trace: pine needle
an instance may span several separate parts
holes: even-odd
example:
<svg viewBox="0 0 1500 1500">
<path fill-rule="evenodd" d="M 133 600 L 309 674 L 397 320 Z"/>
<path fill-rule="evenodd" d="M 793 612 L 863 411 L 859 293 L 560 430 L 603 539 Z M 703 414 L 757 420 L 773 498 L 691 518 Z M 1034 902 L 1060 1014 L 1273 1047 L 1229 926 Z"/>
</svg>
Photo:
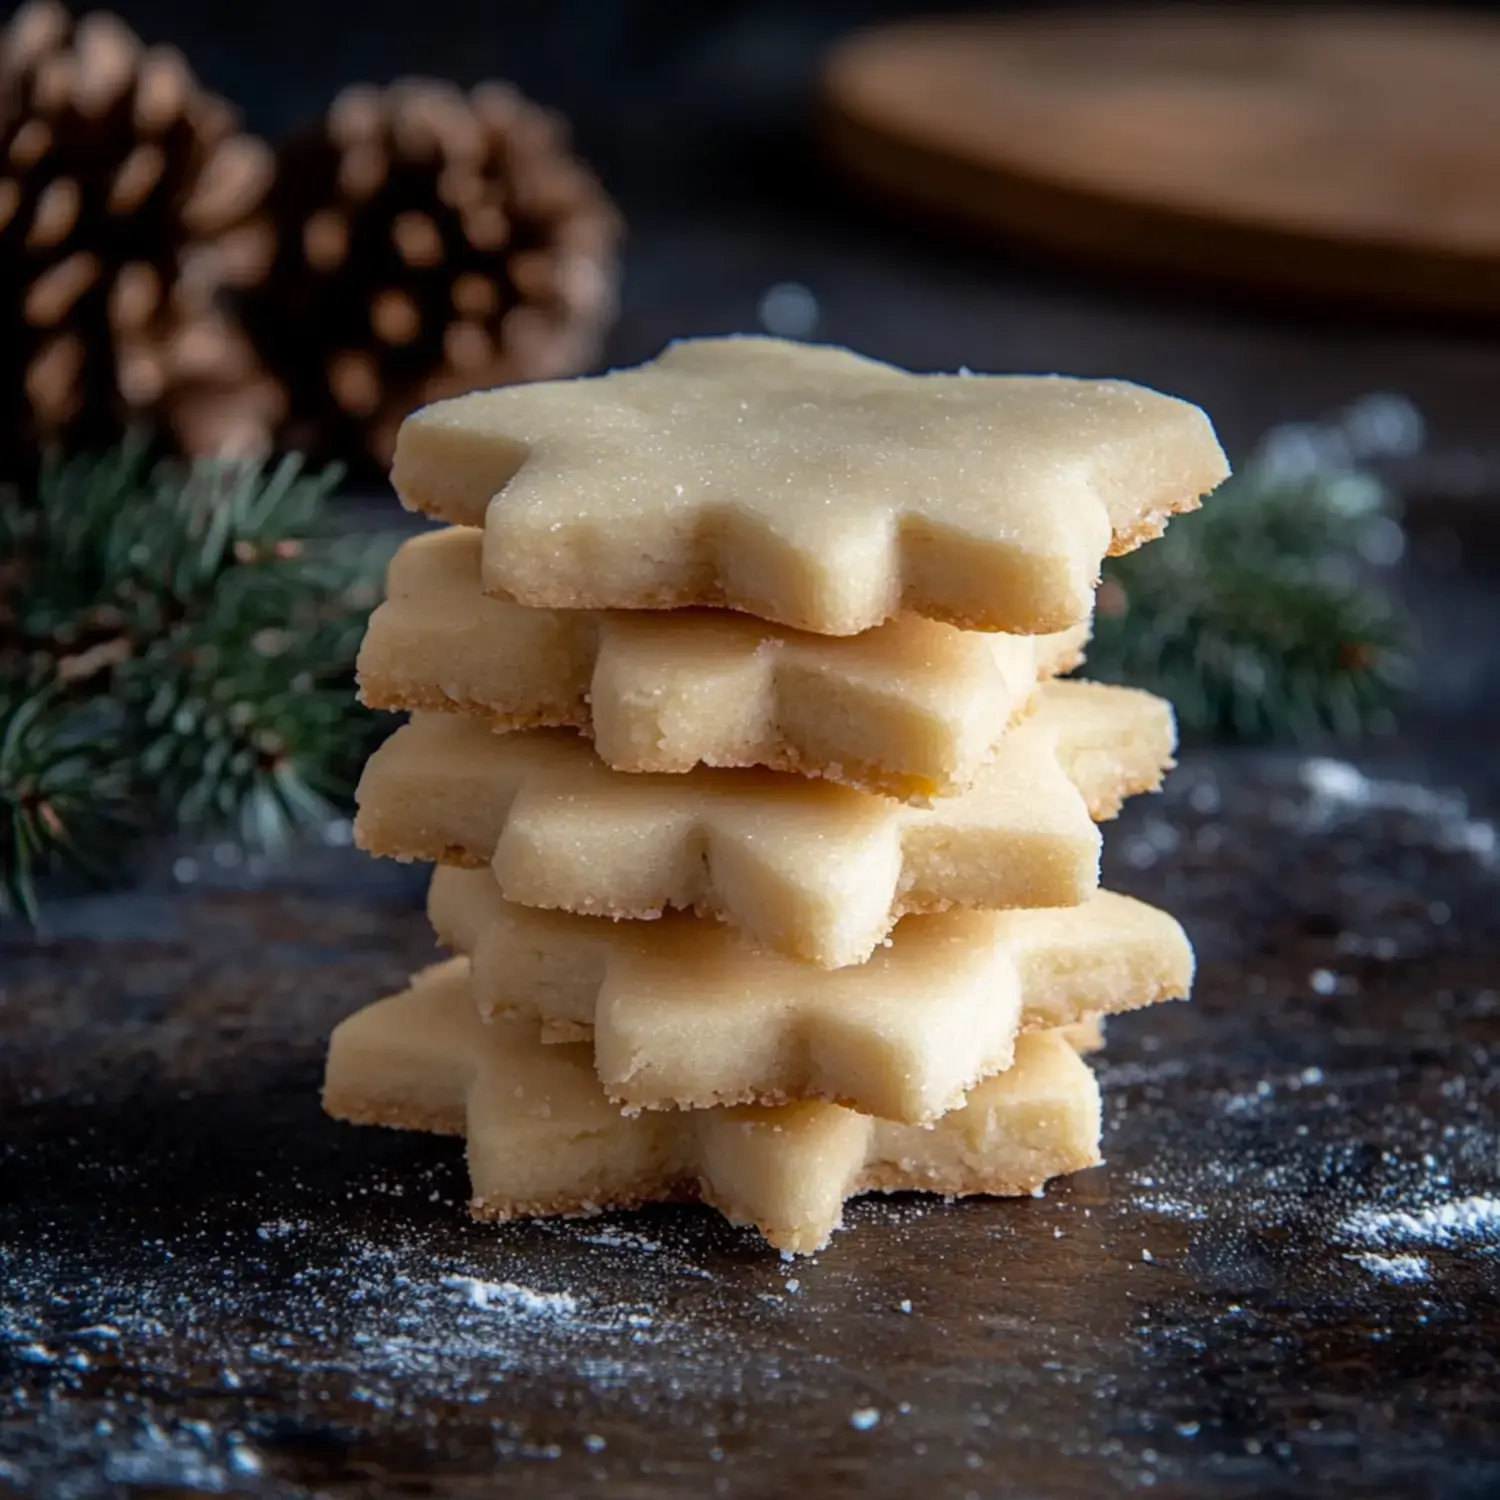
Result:
<svg viewBox="0 0 1500 1500">
<path fill-rule="evenodd" d="M 1160 542 L 1106 563 L 1086 669 L 1088 676 L 1147 688 L 1170 699 L 1187 734 L 1243 741 L 1349 738 L 1388 731 L 1410 672 L 1410 628 L 1379 575 L 1400 557 L 1404 543 L 1394 497 L 1371 470 L 1388 453 L 1405 452 L 1420 438 L 1420 422 L 1412 408 L 1394 398 L 1375 397 L 1358 404 L 1327 425 L 1274 430 L 1248 464 L 1196 513 L 1175 519 Z"/>
<path fill-rule="evenodd" d="M 256 848 L 275 848 L 347 807 L 360 768 L 379 731 L 354 696 L 353 664 L 392 541 L 342 533 L 327 506 L 339 472 L 307 473 L 296 456 L 268 465 L 220 461 L 154 465 L 144 438 L 134 437 L 104 456 L 46 463 L 32 494 L 0 491 L 0 911 L 38 918 L 40 881 L 62 867 L 117 878 L 131 838 L 151 829 L 227 833 Z M 1186 731 L 1240 740 L 1362 734 L 1388 727 L 1408 670 L 1406 626 L 1377 577 L 1401 550 L 1393 498 L 1366 470 L 1369 461 L 1411 439 L 1416 414 L 1388 397 L 1356 406 L 1331 425 L 1279 431 L 1201 513 L 1177 519 L 1160 542 L 1107 565 L 1087 673 L 1148 687 L 1173 699 Z"/>
<path fill-rule="evenodd" d="M 0 861 L 0 910 L 38 917 L 38 880 L 62 867 L 115 875 L 128 836 L 146 829 L 230 832 L 252 847 L 275 848 L 346 806 L 378 722 L 355 701 L 352 664 L 392 546 L 389 539 L 344 535 L 327 507 L 339 471 L 309 475 L 295 456 L 271 465 L 224 461 L 154 464 L 145 439 L 135 435 L 105 456 L 45 464 L 33 494 L 0 493 Z"/>
</svg>

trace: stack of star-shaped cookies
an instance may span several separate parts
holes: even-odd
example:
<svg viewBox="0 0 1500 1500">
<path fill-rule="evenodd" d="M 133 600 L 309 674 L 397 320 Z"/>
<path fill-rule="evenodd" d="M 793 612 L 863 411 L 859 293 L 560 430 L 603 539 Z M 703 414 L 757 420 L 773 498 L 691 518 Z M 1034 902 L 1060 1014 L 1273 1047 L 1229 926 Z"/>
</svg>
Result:
<svg viewBox="0 0 1500 1500">
<path fill-rule="evenodd" d="M 700 1197 L 794 1252 L 825 1244 L 848 1196 L 870 1189 L 1019 1194 L 1099 1160 L 1100 1101 L 1085 1051 L 1104 1016 L 1188 993 L 1193 954 L 1172 917 L 1099 887 L 1100 821 L 1160 782 L 1175 748 L 1170 706 L 1132 690 L 1058 678 L 1081 660 L 1101 558 L 1148 541 L 1227 473 L 1209 422 L 1194 406 L 1122 383 L 910 374 L 833 349 L 748 338 L 681 343 L 639 370 L 469 395 L 416 412 L 401 429 L 393 480 L 406 506 L 449 524 L 402 547 L 359 659 L 364 700 L 413 716 L 372 758 L 359 789 L 358 843 L 375 854 L 436 862 L 428 909 L 439 940 L 457 955 L 337 1028 L 324 1102 L 341 1119 L 466 1134 L 476 1214 L 579 1214 L 652 1200 Z"/>
</svg>

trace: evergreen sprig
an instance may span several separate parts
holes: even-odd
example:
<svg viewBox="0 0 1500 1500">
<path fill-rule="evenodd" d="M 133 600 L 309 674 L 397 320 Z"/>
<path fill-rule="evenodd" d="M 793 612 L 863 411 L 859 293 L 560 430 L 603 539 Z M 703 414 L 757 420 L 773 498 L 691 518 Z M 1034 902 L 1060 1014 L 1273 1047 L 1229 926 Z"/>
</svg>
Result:
<svg viewBox="0 0 1500 1500">
<path fill-rule="evenodd" d="M 271 465 L 224 461 L 152 464 L 146 440 L 135 437 L 106 456 L 46 464 L 32 492 L 0 491 L 0 911 L 38 915 L 37 878 L 61 864 L 115 874 L 129 839 L 150 828 L 229 829 L 250 846 L 272 847 L 343 807 L 377 733 L 375 718 L 356 703 L 352 668 L 391 540 L 342 531 L 327 505 L 339 473 L 306 474 L 295 456 Z M 1368 462 L 1410 440 L 1415 413 L 1390 400 L 1358 406 L 1329 426 L 1279 431 L 1199 514 L 1178 518 L 1160 542 L 1107 564 L 1087 674 L 1148 687 L 1173 699 L 1186 731 L 1240 739 L 1361 733 L 1386 727 L 1408 671 L 1406 624 L 1376 576 L 1402 549 L 1393 496 L 1368 471 Z"/>
<path fill-rule="evenodd" d="M 307 474 L 294 456 L 270 466 L 237 460 L 153 464 L 145 438 L 134 437 L 104 457 L 46 464 L 32 494 L 0 493 L 0 908 L 35 916 L 37 875 L 60 864 L 109 865 L 122 835 L 153 826 L 200 830 L 228 828 L 251 846 L 276 846 L 296 829 L 327 820 L 347 796 L 372 741 L 375 720 L 355 702 L 351 667 L 390 547 L 386 540 L 342 532 L 327 506 L 339 471 Z"/>
<path fill-rule="evenodd" d="M 1387 453 L 1407 452 L 1420 435 L 1420 420 L 1406 403 L 1382 396 L 1361 402 L 1328 424 L 1274 430 L 1250 461 L 1196 513 L 1175 519 L 1160 542 L 1107 563 L 1085 670 L 1090 677 L 1145 687 L 1170 699 L 1187 734 L 1233 740 L 1311 740 L 1332 734 L 1343 738 L 1388 730 L 1410 669 L 1408 623 L 1378 575 L 1401 555 L 1403 540 L 1393 495 L 1372 470 Z"/>
<path fill-rule="evenodd" d="M 36 876 L 64 858 L 94 876 L 103 874 L 103 863 L 130 827 L 130 767 L 107 705 L 72 705 L 51 685 L 27 692 L 12 680 L 0 680 L 0 829 L 5 837 L 0 849 L 0 914 L 18 910 L 35 922 L 38 914 Z"/>
</svg>

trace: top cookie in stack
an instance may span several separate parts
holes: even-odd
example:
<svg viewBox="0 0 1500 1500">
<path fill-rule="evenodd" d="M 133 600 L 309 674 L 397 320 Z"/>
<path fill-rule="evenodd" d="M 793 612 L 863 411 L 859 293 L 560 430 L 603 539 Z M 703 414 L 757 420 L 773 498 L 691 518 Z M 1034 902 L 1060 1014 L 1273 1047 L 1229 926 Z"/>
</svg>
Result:
<svg viewBox="0 0 1500 1500">
<path fill-rule="evenodd" d="M 717 604 L 819 635 L 854 636 L 905 612 L 972 630 L 1036 634 L 1065 630 L 1088 620 L 1102 558 L 1140 546 L 1227 476 L 1227 465 L 1205 414 L 1187 403 L 1123 383 L 1028 377 L 910 374 L 842 350 L 754 337 L 678 342 L 653 363 L 593 380 L 543 383 L 479 393 L 434 405 L 408 419 L 399 435 L 392 481 L 405 505 L 437 520 L 484 528 L 483 591 L 533 607 L 641 610 Z"/>
<path fill-rule="evenodd" d="M 330 1057 L 328 1107 L 350 1119 L 464 1129 L 483 1212 L 578 1211 L 659 1196 L 700 1195 L 799 1250 L 826 1240 L 843 1197 L 864 1187 L 933 1187 L 948 1193 L 1020 1191 L 1097 1159 L 1098 1087 L 1060 1039 L 1041 1073 L 1025 1036 L 1186 993 L 1193 960 L 1179 928 L 1162 912 L 1098 890 L 1099 820 L 1159 782 L 1175 747 L 1170 707 L 1144 693 L 1053 679 L 1080 660 L 1101 558 L 1146 542 L 1228 472 L 1208 420 L 1194 406 L 1122 383 L 1022 377 L 916 376 L 837 350 L 756 338 L 675 344 L 653 364 L 603 377 L 478 393 L 426 408 L 402 427 L 393 477 L 404 504 L 455 526 L 414 539 L 397 556 L 359 661 L 365 701 L 416 714 L 374 757 L 361 784 L 357 839 L 370 852 L 445 864 L 429 905 L 438 936 L 471 964 L 345 1025 Z M 704 1122 L 647 1148 L 627 1128 L 579 1180 L 545 1182 L 507 1146 L 533 1128 L 476 1077 L 562 1077 L 523 1058 L 527 1027 L 550 1043 L 582 1042 L 596 1077 L 546 1103 L 544 1112 L 692 1110 Z M 443 1064 L 416 1042 L 456 984 L 506 1025 L 462 1033 Z M 817 1126 L 859 1140 L 840 1176 L 793 1147 L 790 1108 L 858 1112 Z M 920 1131 L 885 1161 L 871 1116 L 908 1126 L 948 1120 L 962 1151 Z M 752 1124 L 772 1131 L 739 1176 L 721 1140 Z M 506 1051 L 503 1068 L 452 1063 L 475 1048 Z"/>
</svg>

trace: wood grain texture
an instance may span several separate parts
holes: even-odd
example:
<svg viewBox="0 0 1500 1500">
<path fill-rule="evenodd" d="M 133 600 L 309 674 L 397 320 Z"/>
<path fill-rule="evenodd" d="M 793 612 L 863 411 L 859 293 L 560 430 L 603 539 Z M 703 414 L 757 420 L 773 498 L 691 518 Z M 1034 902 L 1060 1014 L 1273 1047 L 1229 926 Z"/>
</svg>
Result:
<svg viewBox="0 0 1500 1500">
<path fill-rule="evenodd" d="M 833 153 L 849 170 L 897 201 L 1089 261 L 1347 302 L 1500 318 L 1500 25 L 1490 19 L 1417 12 L 1245 10 L 913 23 L 858 35 L 834 52 L 825 70 L 826 135 Z"/>
<path fill-rule="evenodd" d="M 318 1109 L 322 1051 L 331 1025 L 433 956 L 413 873 L 334 853 L 257 888 L 161 887 L 56 905 L 50 941 L 0 932 L 0 1465 L 22 1493 L 112 1496 L 124 1488 L 372 1498 L 400 1494 L 654 1497 L 1016 1494 L 1062 1500 L 1144 1490 L 1175 1496 L 1492 1495 L 1500 1485 L 1500 1401 L 1493 1377 L 1500 1318 L 1494 1217 L 1446 1243 L 1380 1236 L 1378 1215 L 1499 1200 L 1500 874 L 1464 840 L 1476 827 L 1419 757 L 1363 779 L 1274 755 L 1188 756 L 1161 800 L 1127 809 L 1106 856 L 1108 878 L 1182 915 L 1204 960 L 1193 1003 L 1113 1022 L 1101 1055 L 1107 1165 L 1024 1200 L 869 1199 L 825 1253 L 790 1266 L 703 1208 L 662 1208 L 574 1223 L 472 1223 L 460 1143 L 338 1125 Z"/>
</svg>

